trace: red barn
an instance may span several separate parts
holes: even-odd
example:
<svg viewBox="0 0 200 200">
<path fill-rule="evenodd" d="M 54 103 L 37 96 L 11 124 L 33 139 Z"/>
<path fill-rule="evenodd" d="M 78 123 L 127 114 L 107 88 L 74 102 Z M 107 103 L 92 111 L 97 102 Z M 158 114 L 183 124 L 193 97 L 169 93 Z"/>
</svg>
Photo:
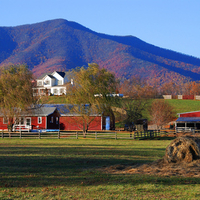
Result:
<svg viewBox="0 0 200 200">
<path fill-rule="evenodd" d="M 181 113 L 177 114 L 179 115 L 178 119 L 177 119 L 175 124 L 176 130 L 176 131 L 180 132 L 181 131 L 187 131 L 200 130 L 200 111 L 194 111 L 190 112 Z"/>
<path fill-rule="evenodd" d="M 59 129 L 59 121 L 60 115 L 56 107 L 49 107 L 51 108 L 43 107 L 37 107 L 39 108 L 30 109 L 29 111 L 22 113 L 19 117 L 9 120 L 10 122 L 11 120 L 13 124 L 12 129 L 15 130 L 27 130 L 46 129 Z M 0 130 L 6 130 L 8 129 L 8 120 L 6 116 L 2 116 L 4 115 L 1 112 L 0 119 Z"/>
<path fill-rule="evenodd" d="M 43 106 L 50 107 L 52 106 L 57 108 L 60 114 L 60 130 L 83 130 L 83 119 L 79 114 L 70 112 L 65 104 L 46 104 Z M 114 130 L 115 128 L 115 119 L 114 115 L 112 111 L 108 112 L 110 113 L 96 114 L 91 114 L 89 117 L 90 124 L 89 125 L 88 130 Z"/>
</svg>

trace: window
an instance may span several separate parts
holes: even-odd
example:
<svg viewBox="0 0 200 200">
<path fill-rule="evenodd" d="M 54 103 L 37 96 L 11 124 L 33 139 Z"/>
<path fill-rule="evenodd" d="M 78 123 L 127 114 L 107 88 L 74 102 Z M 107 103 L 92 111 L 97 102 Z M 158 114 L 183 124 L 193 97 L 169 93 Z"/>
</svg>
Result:
<svg viewBox="0 0 200 200">
<path fill-rule="evenodd" d="M 53 123 L 53 117 L 52 115 L 50 123 Z"/>
<path fill-rule="evenodd" d="M 20 118 L 15 118 L 15 124 L 18 125 L 24 125 L 24 118 L 22 117 L 18 117 Z"/>
<path fill-rule="evenodd" d="M 62 80 L 58 80 L 58 85 L 62 85 Z"/>
<path fill-rule="evenodd" d="M 50 80 L 46 80 L 45 84 L 46 82 L 46 85 L 50 85 Z"/>
<path fill-rule="evenodd" d="M 15 120 L 15 124 L 18 125 L 19 125 L 19 118 L 16 118 Z"/>
<path fill-rule="evenodd" d="M 42 117 L 38 117 L 38 124 L 41 124 L 42 122 Z"/>
<path fill-rule="evenodd" d="M 59 118 L 57 116 L 56 118 L 56 124 L 60 123 L 59 122 Z"/>
<path fill-rule="evenodd" d="M 42 81 L 38 81 L 37 84 L 38 86 L 42 86 Z"/>
<path fill-rule="evenodd" d="M 62 88 L 61 87 L 60 92 L 61 95 L 64 94 L 64 89 Z"/>
<path fill-rule="evenodd" d="M 26 118 L 26 125 L 29 126 L 31 125 L 31 118 Z"/>
<path fill-rule="evenodd" d="M 24 125 L 24 118 L 22 116 L 20 120 L 21 125 Z"/>
<path fill-rule="evenodd" d="M 56 90 L 58 89 L 54 89 L 53 92 L 55 94 L 57 94 L 58 91 Z"/>
<path fill-rule="evenodd" d="M 3 124 L 8 124 L 8 118 L 7 117 L 3 117 Z"/>
</svg>

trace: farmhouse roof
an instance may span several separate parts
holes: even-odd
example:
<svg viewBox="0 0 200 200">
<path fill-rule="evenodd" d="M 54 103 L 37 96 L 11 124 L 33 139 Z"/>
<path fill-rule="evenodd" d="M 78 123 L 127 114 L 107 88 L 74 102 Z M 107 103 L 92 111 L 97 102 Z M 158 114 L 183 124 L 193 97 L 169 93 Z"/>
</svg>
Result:
<svg viewBox="0 0 200 200">
<path fill-rule="evenodd" d="M 55 72 L 58 73 L 62 78 L 63 76 L 63 78 L 67 76 L 67 72 L 55 71 L 51 73 L 46 73 L 42 74 L 39 78 L 38 76 L 38 79 L 42 79 L 46 76 L 48 76 L 52 78 L 56 78 L 55 77 L 51 75 Z"/>
<path fill-rule="evenodd" d="M 62 72 L 56 71 L 60 76 L 64 78 L 66 76 L 66 72 Z"/>
</svg>

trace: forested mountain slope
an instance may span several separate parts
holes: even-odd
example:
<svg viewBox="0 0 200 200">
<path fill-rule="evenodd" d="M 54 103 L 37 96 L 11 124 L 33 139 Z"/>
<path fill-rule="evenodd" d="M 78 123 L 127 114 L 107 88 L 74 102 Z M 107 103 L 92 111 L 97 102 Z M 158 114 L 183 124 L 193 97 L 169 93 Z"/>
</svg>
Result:
<svg viewBox="0 0 200 200">
<path fill-rule="evenodd" d="M 187 78 L 191 78 L 193 80 L 200 80 L 200 59 L 169 50 L 163 49 L 147 43 L 133 36 L 114 36 L 98 33 L 95 32 L 77 23 L 68 21 L 63 19 L 57 19 L 34 24 L 18 26 L 16 27 L 0 27 L 0 66 L 6 65 L 10 63 L 17 64 L 27 64 L 36 77 L 46 72 L 51 72 L 55 70 L 61 70 L 63 71 L 94 62 L 107 69 L 113 72 L 119 77 L 129 78 L 133 75 L 136 75 L 162 82 L 170 80 L 177 81 Z"/>
</svg>

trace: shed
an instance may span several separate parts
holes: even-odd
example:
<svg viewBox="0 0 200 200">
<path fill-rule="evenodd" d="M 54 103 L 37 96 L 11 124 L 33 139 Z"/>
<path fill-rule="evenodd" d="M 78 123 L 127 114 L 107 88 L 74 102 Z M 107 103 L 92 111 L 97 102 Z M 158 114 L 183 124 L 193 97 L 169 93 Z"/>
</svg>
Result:
<svg viewBox="0 0 200 200">
<path fill-rule="evenodd" d="M 179 116 L 175 123 L 175 127 L 177 132 L 181 132 L 182 131 L 186 132 L 196 130 L 200 130 L 200 111 L 190 111 L 192 112 L 178 113 L 178 117 Z"/>
<path fill-rule="evenodd" d="M 4 116 L 1 112 L 0 115 L 0 128 L 1 130 L 5 130 L 8 129 L 8 122 L 10 121 L 13 123 L 12 128 L 14 130 L 27 130 L 46 129 L 59 129 L 59 121 L 60 115 L 56 107 L 53 107 L 49 108 L 41 106 L 42 107 L 32 108 L 30 109 L 25 112 L 21 113 L 20 116 L 18 116 L 8 120 L 7 116 Z"/>
</svg>

